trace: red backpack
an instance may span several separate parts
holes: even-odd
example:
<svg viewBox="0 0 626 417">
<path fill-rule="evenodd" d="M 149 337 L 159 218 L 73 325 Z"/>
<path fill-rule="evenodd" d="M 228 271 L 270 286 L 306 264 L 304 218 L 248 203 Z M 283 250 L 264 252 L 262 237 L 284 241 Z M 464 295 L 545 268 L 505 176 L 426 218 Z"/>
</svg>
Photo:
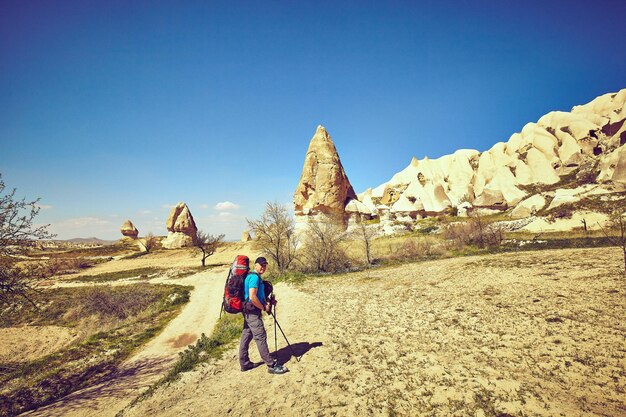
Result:
<svg viewBox="0 0 626 417">
<path fill-rule="evenodd" d="M 242 312 L 245 301 L 244 284 L 246 278 L 249 271 L 249 258 L 244 255 L 238 255 L 235 258 L 230 268 L 225 284 L 223 302 L 223 308 L 227 313 L 236 314 Z"/>
</svg>

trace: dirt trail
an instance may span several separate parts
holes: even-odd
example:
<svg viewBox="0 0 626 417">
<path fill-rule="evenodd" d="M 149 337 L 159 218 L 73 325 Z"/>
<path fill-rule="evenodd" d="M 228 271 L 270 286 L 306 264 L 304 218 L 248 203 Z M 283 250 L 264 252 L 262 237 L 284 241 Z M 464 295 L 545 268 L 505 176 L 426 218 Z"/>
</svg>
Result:
<svg viewBox="0 0 626 417">
<path fill-rule="evenodd" d="M 626 322 L 626 282 L 620 272 L 621 253 L 614 248 L 602 248 L 518 253 L 442 260 L 311 280 L 295 288 L 277 284 L 278 319 L 302 361 L 295 361 L 280 334 L 278 355 L 291 371 L 281 376 L 269 375 L 264 366 L 241 374 L 235 345 L 222 359 L 182 375 L 181 379 L 156 391 L 153 396 L 124 411 L 124 417 L 155 416 L 241 416 L 259 414 L 273 416 L 383 416 L 392 415 L 421 416 L 626 416 Z M 265 322 L 271 351 L 274 343 L 272 322 Z M 259 361 L 254 344 L 250 347 L 252 360 Z"/>
<path fill-rule="evenodd" d="M 176 280 L 152 280 L 151 283 L 170 283 L 194 286 L 189 302 L 178 316 L 168 324 L 164 331 L 152 340 L 140 351 L 120 366 L 119 372 L 109 381 L 75 392 L 50 405 L 22 414 L 30 416 L 70 416 L 83 417 L 89 415 L 108 417 L 113 417 L 149 386 L 165 374 L 177 358 L 177 353 L 196 340 L 203 333 L 209 335 L 218 319 L 225 274 L 225 269 L 215 269 Z"/>
</svg>

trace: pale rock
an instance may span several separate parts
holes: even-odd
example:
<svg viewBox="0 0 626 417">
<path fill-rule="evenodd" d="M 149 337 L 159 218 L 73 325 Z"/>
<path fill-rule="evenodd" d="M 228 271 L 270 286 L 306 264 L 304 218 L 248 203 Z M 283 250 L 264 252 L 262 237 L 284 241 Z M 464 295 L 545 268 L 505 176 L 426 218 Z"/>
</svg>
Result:
<svg viewBox="0 0 626 417">
<path fill-rule="evenodd" d="M 549 206 L 548 205 L 548 210 L 561 206 L 561 205 L 579 202 L 583 197 L 585 193 L 596 187 L 597 186 L 588 184 L 583 186 L 572 189 L 557 189 L 553 198 Z"/>
<path fill-rule="evenodd" d="M 251 236 L 249 231 L 246 230 L 242 232 L 241 242 L 247 242 L 252 240 Z"/>
<path fill-rule="evenodd" d="M 126 220 L 126 221 L 122 226 L 120 230 L 123 236 L 128 237 L 134 239 L 136 239 L 138 235 L 138 230 L 133 224 L 130 220 Z"/>
<path fill-rule="evenodd" d="M 610 218 L 605 214 L 601 213 L 585 211 L 580 212 L 574 212 L 571 218 L 568 219 L 564 218 L 557 219 L 553 222 L 549 222 L 547 219 L 539 218 L 520 229 L 521 231 L 525 231 L 533 233 L 550 232 L 555 232 L 568 231 L 577 228 L 582 227 L 582 221 L 585 220 L 588 230 L 599 230 L 607 227 Z"/>
<path fill-rule="evenodd" d="M 167 237 L 162 241 L 162 246 L 167 249 L 175 249 L 187 247 L 190 247 L 194 245 L 194 238 L 184 233 L 180 232 L 169 232 Z"/>
<path fill-rule="evenodd" d="M 558 182 L 559 178 L 554 170 L 550 160 L 548 160 L 544 154 L 535 148 L 531 148 L 528 152 L 526 160 L 532 174 L 533 180 L 534 183 L 553 184 Z"/>
<path fill-rule="evenodd" d="M 345 211 L 349 213 L 357 213 L 362 214 L 371 215 L 372 213 L 371 209 L 366 205 L 358 200 L 354 199 L 356 200 L 351 200 L 346 206 Z"/>
<path fill-rule="evenodd" d="M 417 210 L 424 211 L 428 213 L 440 213 L 452 205 L 442 185 L 438 184 L 427 183 L 424 185 L 417 181 L 410 184 L 403 194 L 410 199 L 415 199 L 415 207 Z"/>
<path fill-rule="evenodd" d="M 601 172 L 599 177 L 605 179 L 609 179 L 614 182 L 624 184 L 626 184 L 626 145 L 622 145 L 621 147 L 613 151 L 606 159 L 607 161 L 602 164 Z"/>
<path fill-rule="evenodd" d="M 519 150 L 521 146 L 522 142 L 522 137 L 520 133 L 515 133 L 510 136 L 510 137 L 506 144 L 506 153 L 511 156 L 515 157 L 519 154 Z"/>
<path fill-rule="evenodd" d="M 574 138 L 567 134 L 562 140 L 562 144 L 558 149 L 558 155 L 564 166 L 578 166 L 582 161 L 582 149 L 578 143 Z"/>
<path fill-rule="evenodd" d="M 357 198 L 355 193 L 345 173 L 332 139 L 324 127 L 320 125 L 310 142 L 305 159 L 301 177 L 294 195 L 295 215 L 314 215 L 320 213 L 331 215 L 345 215 L 344 210 L 349 201 Z"/>
<path fill-rule="evenodd" d="M 406 194 L 402 194 L 398 200 L 392 205 L 390 209 L 391 213 L 416 213 L 418 210 L 413 202 L 409 201 Z"/>
<path fill-rule="evenodd" d="M 519 202 L 511 212 L 509 216 L 515 219 L 525 218 L 533 215 L 540 210 L 545 206 L 546 202 L 545 198 L 541 194 L 536 194 Z"/>
<path fill-rule="evenodd" d="M 509 168 L 505 166 L 501 166 L 497 171 L 490 183 L 486 186 L 484 190 L 493 191 L 499 191 L 502 195 L 507 205 L 508 206 L 512 206 L 518 203 L 521 199 L 525 197 L 526 193 L 517 187 L 517 181 Z"/>
<path fill-rule="evenodd" d="M 469 210 L 472 208 L 472 204 L 468 202 L 461 202 L 457 207 L 457 216 L 460 217 L 468 217 L 469 215 Z"/>
<path fill-rule="evenodd" d="M 536 181 L 534 181 L 533 173 L 528 165 L 522 160 L 518 160 L 515 167 L 515 175 L 517 183 L 521 185 L 527 185 L 532 184 Z"/>
<path fill-rule="evenodd" d="M 594 123 L 582 115 L 570 112 L 553 111 L 541 117 L 537 123 L 540 127 L 554 129 L 557 138 L 562 139 L 562 135 L 559 133 L 564 133 L 577 140 L 580 140 L 588 136 L 590 130 L 594 130 L 598 128 L 599 124 Z M 601 118 L 594 119 L 599 123 L 601 122 Z"/>
<path fill-rule="evenodd" d="M 507 203 L 501 191 L 496 189 L 484 189 L 482 193 L 474 202 L 474 207 L 493 208 L 503 208 L 503 209 L 507 207 Z"/>
<path fill-rule="evenodd" d="M 181 202 L 171 209 L 171 211 L 166 222 L 166 227 L 169 233 L 167 237 L 162 241 L 162 246 L 167 249 L 172 249 L 193 246 L 197 233 L 197 228 L 194 220 L 188 207 L 185 203 Z"/>
<path fill-rule="evenodd" d="M 365 195 L 361 201 L 367 208 L 373 216 L 374 215 L 378 213 L 378 212 L 376 208 L 376 205 L 372 199 L 371 195 Z"/>
</svg>

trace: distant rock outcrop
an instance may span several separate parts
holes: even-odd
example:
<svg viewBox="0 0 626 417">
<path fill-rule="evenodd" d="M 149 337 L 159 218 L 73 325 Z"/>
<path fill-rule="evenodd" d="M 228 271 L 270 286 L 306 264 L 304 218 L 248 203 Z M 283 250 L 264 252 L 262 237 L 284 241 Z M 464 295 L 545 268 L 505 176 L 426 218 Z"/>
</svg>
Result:
<svg viewBox="0 0 626 417">
<path fill-rule="evenodd" d="M 130 220 L 126 220 L 126 221 L 122 226 L 120 230 L 123 236 L 129 238 L 136 239 L 138 235 L 138 230 L 133 224 Z"/>
<path fill-rule="evenodd" d="M 482 212 L 507 211 L 512 218 L 521 218 L 548 212 L 564 205 L 570 206 L 596 199 L 602 204 L 613 201 L 625 202 L 622 196 L 626 189 L 626 88 L 616 93 L 602 95 L 587 104 L 573 107 L 571 112 L 554 111 L 546 114 L 535 123 L 529 123 L 505 142 L 499 142 L 486 151 L 460 150 L 433 160 L 413 158 L 408 166 L 386 182 L 355 196 L 342 166 L 331 138 L 323 127 L 319 127 L 309 146 L 301 179 L 294 197 L 296 219 L 321 213 L 346 215 L 351 220 L 372 219 L 379 218 L 382 231 L 394 232 L 402 223 L 408 224 L 424 217 L 446 213 L 465 216 L 477 209 Z"/>
<path fill-rule="evenodd" d="M 247 230 L 242 233 L 241 242 L 247 242 L 251 240 L 252 240 L 249 230 L 248 232 Z"/>
<path fill-rule="evenodd" d="M 195 241 L 198 230 L 188 207 L 185 203 L 180 202 L 172 209 L 166 222 L 166 227 L 169 232 L 167 238 L 163 240 L 162 244 L 163 248 L 172 249 L 193 246 Z"/>
<path fill-rule="evenodd" d="M 300 217 L 305 216 L 327 215 L 345 218 L 345 209 L 349 202 L 357 198 L 355 193 L 345 173 L 335 146 L 330 136 L 324 127 L 320 125 L 310 142 L 305 159 L 301 177 L 294 195 L 295 214 Z"/>
</svg>

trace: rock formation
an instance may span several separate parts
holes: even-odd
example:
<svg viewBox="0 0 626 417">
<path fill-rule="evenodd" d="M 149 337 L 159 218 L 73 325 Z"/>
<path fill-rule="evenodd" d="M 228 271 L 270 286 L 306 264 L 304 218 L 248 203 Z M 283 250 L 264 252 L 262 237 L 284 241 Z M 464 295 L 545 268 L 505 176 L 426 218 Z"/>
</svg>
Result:
<svg viewBox="0 0 626 417">
<path fill-rule="evenodd" d="M 314 217 L 320 214 L 345 218 L 345 209 L 349 202 L 356 199 L 356 195 L 345 173 L 334 144 L 330 136 L 324 127 L 320 125 L 310 142 L 305 159 L 301 177 L 294 195 L 295 215 L 300 219 L 304 216 Z"/>
<path fill-rule="evenodd" d="M 572 206 L 584 200 L 594 199 L 624 203 L 623 194 L 626 190 L 626 88 L 616 93 L 605 94 L 584 105 L 576 106 L 569 112 L 554 111 L 546 114 L 535 123 L 528 123 L 505 142 L 499 142 L 486 151 L 460 150 L 433 160 L 413 158 L 408 166 L 386 182 L 355 196 L 342 167 L 334 145 L 326 130 L 320 126 L 312 140 L 308 150 L 301 179 L 294 197 L 296 219 L 321 213 L 345 215 L 354 221 L 379 217 L 382 230 L 393 231 L 400 224 L 413 222 L 420 218 L 447 213 L 465 215 L 477 209 L 483 211 L 506 211 L 513 218 L 522 218 L 550 211 L 565 204 Z"/>
<path fill-rule="evenodd" d="M 133 224 L 130 220 L 126 220 L 126 221 L 122 226 L 120 230 L 123 236 L 129 238 L 136 239 L 138 235 L 138 230 Z"/>
<path fill-rule="evenodd" d="M 166 227 L 169 232 L 167 238 L 163 240 L 162 245 L 164 248 L 171 249 L 193 246 L 197 232 L 197 227 L 187 205 L 181 202 L 176 205 L 171 211 L 166 222 Z"/>
<path fill-rule="evenodd" d="M 241 242 L 247 242 L 251 240 L 252 240 L 249 230 L 248 232 L 247 230 L 242 233 Z"/>
</svg>

